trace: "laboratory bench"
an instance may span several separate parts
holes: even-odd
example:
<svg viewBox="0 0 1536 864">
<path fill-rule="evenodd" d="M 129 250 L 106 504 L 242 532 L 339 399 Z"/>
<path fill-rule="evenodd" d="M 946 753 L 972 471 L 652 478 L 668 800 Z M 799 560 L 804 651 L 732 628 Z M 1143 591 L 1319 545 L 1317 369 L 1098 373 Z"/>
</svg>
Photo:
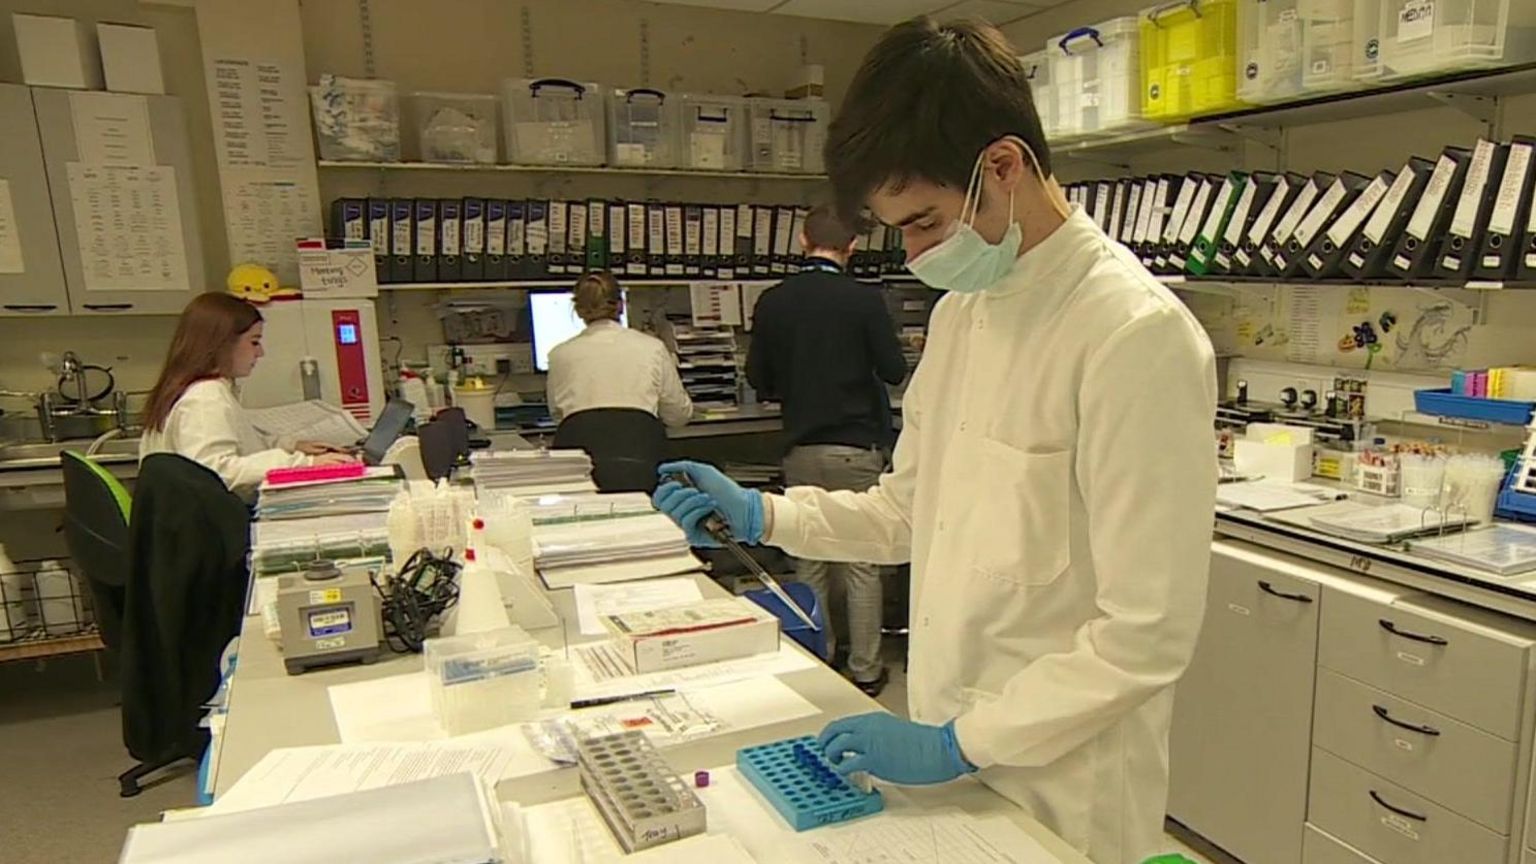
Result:
<svg viewBox="0 0 1536 864">
<path fill-rule="evenodd" d="M 1536 574 L 1504 578 L 1413 554 L 1398 546 L 1377 546 L 1341 539 L 1252 511 L 1234 510 L 1217 513 L 1204 627 L 1193 661 L 1178 687 L 1170 745 L 1170 817 L 1247 864 L 1515 864 L 1536 861 L 1536 801 L 1530 794 L 1536 725 Z"/>
<path fill-rule="evenodd" d="M 292 676 L 286 673 L 277 646 L 264 635 L 260 616 L 244 618 L 235 669 L 230 680 L 225 724 L 214 761 L 209 767 L 215 799 L 274 748 L 340 743 L 327 691 L 330 686 L 413 672 L 422 668 L 421 655 L 388 655 L 372 665 L 333 668 Z M 664 749 L 664 757 L 680 775 L 735 764 L 735 752 L 743 747 L 817 732 L 836 717 L 882 709 L 833 669 L 819 663 L 812 667 L 780 676 L 782 681 L 819 709 L 817 714 L 787 722 L 697 740 Z M 906 797 L 927 807 L 957 807 L 978 816 L 1006 815 L 1065 864 L 1089 864 L 1088 860 L 1010 802 L 975 780 L 965 779 L 939 787 L 901 789 Z M 499 800 L 538 803 L 578 795 L 575 768 L 568 768 L 503 780 L 496 789 Z M 530 633 L 551 647 L 594 640 L 580 633 L 572 589 L 545 592 L 562 624 Z M 726 591 L 703 574 L 694 575 L 705 598 L 728 596 Z"/>
</svg>

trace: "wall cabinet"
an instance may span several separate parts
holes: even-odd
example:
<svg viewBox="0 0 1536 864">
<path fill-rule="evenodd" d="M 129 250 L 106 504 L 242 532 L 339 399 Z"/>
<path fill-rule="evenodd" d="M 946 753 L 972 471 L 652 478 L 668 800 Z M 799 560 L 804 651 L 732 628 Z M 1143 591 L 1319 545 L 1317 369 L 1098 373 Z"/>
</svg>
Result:
<svg viewBox="0 0 1536 864">
<path fill-rule="evenodd" d="M 67 315 L 70 310 L 32 96 L 29 87 L 0 83 L 0 175 L 0 317 Z"/>
</svg>

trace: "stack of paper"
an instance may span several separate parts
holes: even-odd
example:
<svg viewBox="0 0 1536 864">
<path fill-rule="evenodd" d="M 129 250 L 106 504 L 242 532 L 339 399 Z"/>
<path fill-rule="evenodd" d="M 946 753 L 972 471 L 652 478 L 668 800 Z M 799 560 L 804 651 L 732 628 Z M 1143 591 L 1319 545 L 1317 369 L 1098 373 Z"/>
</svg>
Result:
<svg viewBox="0 0 1536 864">
<path fill-rule="evenodd" d="M 341 861 L 367 861 L 376 864 L 494 864 L 501 861 L 497 828 L 498 812 L 493 810 L 483 786 L 472 773 L 460 773 L 411 783 L 228 814 L 136 826 L 130 830 L 119 864 L 187 864 L 216 861 L 226 864 L 330 864 Z"/>
<path fill-rule="evenodd" d="M 587 453 L 581 450 L 521 450 L 517 451 L 477 451 L 471 455 L 471 476 L 478 491 L 501 489 L 526 489 L 535 492 L 551 491 L 566 492 L 596 491 L 591 481 L 592 463 Z"/>
<path fill-rule="evenodd" d="M 1536 529 L 1506 524 L 1497 524 L 1488 527 L 1450 536 L 1431 538 L 1410 543 L 1408 551 L 1505 576 L 1511 576 L 1536 570 Z"/>
<path fill-rule="evenodd" d="M 338 560 L 389 556 L 387 512 L 366 512 L 319 518 L 289 519 L 253 523 L 250 566 L 256 575 L 292 572 L 303 564 L 317 559 Z"/>
<path fill-rule="evenodd" d="M 1277 483 L 1248 481 L 1223 484 L 1217 487 L 1217 503 L 1228 507 L 1248 509 L 1260 512 L 1270 512 L 1301 507 L 1315 506 L 1320 503 L 1344 498 L 1345 494 L 1314 485 Z"/>
<path fill-rule="evenodd" d="M 686 536 L 670 518 L 659 512 L 623 519 L 594 521 L 564 522 L 534 526 L 535 564 L 551 588 L 557 587 L 551 576 L 556 572 L 621 564 L 641 571 L 624 578 L 632 579 L 675 574 L 698 568 L 698 561 L 692 557 Z M 578 581 L 616 581 L 575 579 L 571 584 Z"/>
<path fill-rule="evenodd" d="M 623 493 L 611 494 L 589 493 L 551 494 L 523 497 L 522 502 L 529 508 L 533 524 L 538 525 L 600 520 L 648 515 L 656 512 L 649 496 L 644 493 Z"/>
<path fill-rule="evenodd" d="M 1432 509 L 1422 509 L 1403 504 L 1372 506 L 1352 502 L 1348 505 L 1339 505 L 1324 513 L 1309 517 L 1312 527 L 1329 534 L 1365 543 L 1380 544 L 1390 543 L 1445 529 L 1458 529 L 1476 521 L 1469 517 L 1448 515 Z"/>
<path fill-rule="evenodd" d="M 338 406 L 318 400 L 301 402 L 260 409 L 246 409 L 246 416 L 253 426 L 273 439 L 293 441 L 304 440 L 340 447 L 351 447 L 363 440 L 368 433 L 349 413 Z"/>
<path fill-rule="evenodd" d="M 282 484 L 277 486 L 263 481 L 257 507 L 258 520 L 275 520 L 311 517 L 328 517 L 346 514 L 387 512 L 394 497 L 403 487 L 403 482 L 393 466 L 369 467 L 361 477 Z"/>
</svg>

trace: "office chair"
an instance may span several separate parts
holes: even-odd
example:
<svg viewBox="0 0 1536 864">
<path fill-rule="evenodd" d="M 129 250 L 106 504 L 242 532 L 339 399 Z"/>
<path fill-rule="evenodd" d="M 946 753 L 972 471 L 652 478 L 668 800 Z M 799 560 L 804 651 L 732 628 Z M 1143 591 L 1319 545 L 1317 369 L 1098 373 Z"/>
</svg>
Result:
<svg viewBox="0 0 1536 864">
<path fill-rule="evenodd" d="M 643 410 L 623 408 L 603 408 L 580 411 L 564 418 L 557 429 L 552 443 L 556 449 L 583 449 L 593 460 L 593 481 L 600 493 L 653 492 L 658 484 L 657 467 L 666 460 L 668 443 L 664 425 L 656 416 Z"/>
<path fill-rule="evenodd" d="M 228 643 L 238 634 L 248 585 L 249 510 L 212 470 L 175 454 L 159 453 L 144 458 L 135 486 L 122 631 L 121 692 L 124 745 L 140 763 L 119 777 L 121 797 L 137 796 L 142 777 L 183 759 L 197 760 L 208 745 L 208 731 L 200 726 L 206 701 L 214 695 L 221 679 L 220 659 Z"/>
<path fill-rule="evenodd" d="M 70 555 L 89 586 L 96 620 L 104 644 L 115 653 L 120 647 L 128 564 L 130 494 L 118 479 L 93 460 L 73 450 L 60 454 L 66 501 L 64 531 Z"/>
<path fill-rule="evenodd" d="M 420 426 L 417 430 L 421 459 L 427 475 L 434 482 L 449 476 L 454 466 L 467 462 L 470 449 L 468 421 L 462 408 L 452 407 L 439 412 L 432 420 Z"/>
</svg>

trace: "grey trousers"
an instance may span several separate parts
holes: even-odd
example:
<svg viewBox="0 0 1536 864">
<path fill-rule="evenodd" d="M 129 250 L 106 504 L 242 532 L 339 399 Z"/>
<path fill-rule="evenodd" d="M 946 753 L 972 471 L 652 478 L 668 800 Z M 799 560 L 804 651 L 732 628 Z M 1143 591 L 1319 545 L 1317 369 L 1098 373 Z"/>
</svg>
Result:
<svg viewBox="0 0 1536 864">
<path fill-rule="evenodd" d="M 835 651 L 837 633 L 842 630 L 849 648 L 848 670 L 856 682 L 874 682 L 881 673 L 880 649 L 882 616 L 882 589 L 878 565 L 864 563 L 839 563 L 797 559 L 797 577 L 813 589 L 826 616 L 830 650 Z M 792 449 L 783 462 L 787 485 L 814 486 L 832 490 L 865 491 L 875 485 L 885 466 L 885 457 L 880 451 L 841 445 L 802 445 Z M 832 620 L 829 589 L 833 579 L 840 579 L 848 611 L 846 627 L 841 628 Z"/>
</svg>

